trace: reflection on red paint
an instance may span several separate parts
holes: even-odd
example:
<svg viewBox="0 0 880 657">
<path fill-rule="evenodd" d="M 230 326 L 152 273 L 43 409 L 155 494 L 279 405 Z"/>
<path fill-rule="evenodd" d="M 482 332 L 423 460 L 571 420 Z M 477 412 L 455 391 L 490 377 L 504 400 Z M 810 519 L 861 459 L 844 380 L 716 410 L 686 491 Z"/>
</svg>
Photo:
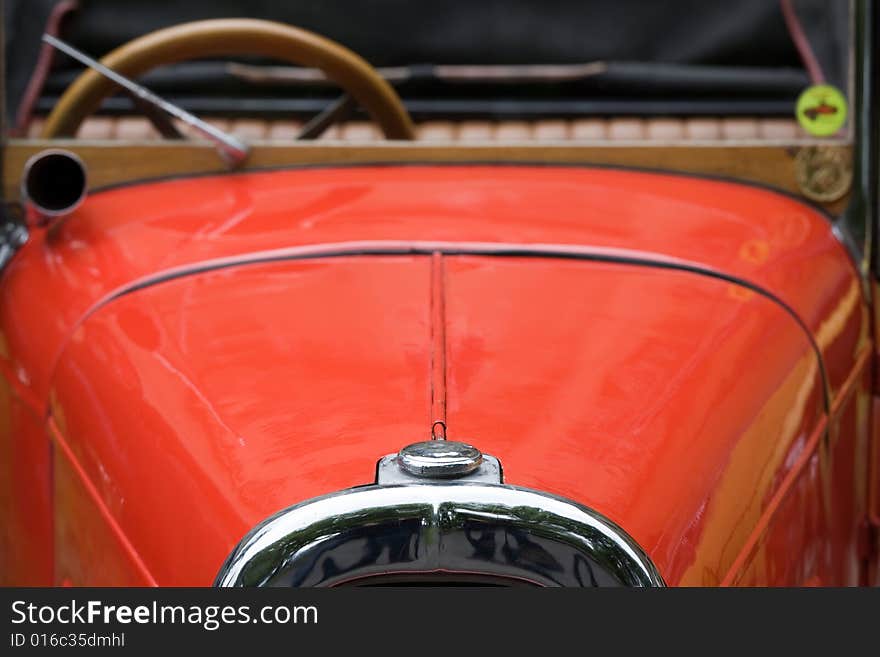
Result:
<svg viewBox="0 0 880 657">
<path fill-rule="evenodd" d="M 558 493 L 594 507 L 620 524 L 646 549 L 670 584 L 849 584 L 859 577 L 854 525 L 877 478 L 867 471 L 870 417 L 867 309 L 853 267 L 822 215 L 788 197 L 743 185 L 656 174 L 572 168 L 484 166 L 326 169 L 218 176 L 140 185 L 95 194 L 50 234 L 37 233 L 0 278 L 0 382 L 40 419 L 49 411 L 65 447 L 51 471 L 47 454 L 26 456 L 33 472 L 54 486 L 54 561 L 41 578 L 79 584 L 106 582 L 209 584 L 229 550 L 256 522 L 291 503 L 371 480 L 377 458 L 429 435 L 432 421 L 432 293 L 431 256 L 358 256 L 234 266 L 166 281 L 100 304 L 111 292 L 142 277 L 201 261 L 302 245 L 377 240 L 579 245 L 642 257 L 671 258 L 739 278 L 776 296 L 800 317 L 809 335 L 782 306 L 752 288 L 710 276 L 645 266 L 539 258 L 444 255 L 446 411 L 449 438 L 471 441 L 503 461 L 507 482 Z M 820 367 L 810 339 L 818 345 L 829 380 L 832 416 L 826 416 Z M 12 429 L 3 426 L 0 450 L 16 449 Z M 9 523 L 17 511 L 3 507 L 0 522 Z M 42 529 L 21 529 L 34 542 Z"/>
</svg>

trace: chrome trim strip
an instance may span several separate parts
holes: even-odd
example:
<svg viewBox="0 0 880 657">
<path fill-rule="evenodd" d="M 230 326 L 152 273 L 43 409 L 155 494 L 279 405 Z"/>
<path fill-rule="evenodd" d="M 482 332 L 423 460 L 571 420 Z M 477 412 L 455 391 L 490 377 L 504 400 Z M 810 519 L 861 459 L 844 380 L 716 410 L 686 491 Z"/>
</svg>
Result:
<svg viewBox="0 0 880 657">
<path fill-rule="evenodd" d="M 337 586 L 371 576 L 438 573 L 477 575 L 525 581 L 536 585 L 579 587 L 627 585 L 641 587 L 665 585 L 661 576 L 644 552 L 621 528 L 591 509 L 547 493 L 502 484 L 445 482 L 403 485 L 367 485 L 316 498 L 288 508 L 262 522 L 243 539 L 224 563 L 215 582 L 215 586 Z"/>
</svg>

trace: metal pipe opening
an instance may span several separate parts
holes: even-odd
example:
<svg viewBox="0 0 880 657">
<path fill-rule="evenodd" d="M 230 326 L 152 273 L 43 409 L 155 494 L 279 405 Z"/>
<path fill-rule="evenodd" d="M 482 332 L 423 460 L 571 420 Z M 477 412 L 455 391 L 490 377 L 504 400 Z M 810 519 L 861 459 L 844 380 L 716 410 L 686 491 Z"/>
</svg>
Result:
<svg viewBox="0 0 880 657">
<path fill-rule="evenodd" d="M 86 196 L 87 176 L 85 165 L 77 155 L 66 150 L 50 149 L 36 154 L 26 161 L 22 183 L 22 192 L 23 200 L 35 209 L 41 217 L 59 217 L 70 213 L 80 205 Z"/>
</svg>

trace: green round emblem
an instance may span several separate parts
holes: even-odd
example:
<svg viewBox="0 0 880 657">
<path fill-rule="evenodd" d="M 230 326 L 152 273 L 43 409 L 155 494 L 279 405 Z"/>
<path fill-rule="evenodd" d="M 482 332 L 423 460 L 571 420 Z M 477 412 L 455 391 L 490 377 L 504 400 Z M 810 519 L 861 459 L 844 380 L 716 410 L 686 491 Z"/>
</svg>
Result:
<svg viewBox="0 0 880 657">
<path fill-rule="evenodd" d="M 810 135 L 823 137 L 833 135 L 838 132 L 845 122 L 847 117 L 847 102 L 842 93 L 834 87 L 829 85 L 815 85 L 804 90 L 799 97 L 796 104 L 796 116 L 799 123 Z"/>
</svg>

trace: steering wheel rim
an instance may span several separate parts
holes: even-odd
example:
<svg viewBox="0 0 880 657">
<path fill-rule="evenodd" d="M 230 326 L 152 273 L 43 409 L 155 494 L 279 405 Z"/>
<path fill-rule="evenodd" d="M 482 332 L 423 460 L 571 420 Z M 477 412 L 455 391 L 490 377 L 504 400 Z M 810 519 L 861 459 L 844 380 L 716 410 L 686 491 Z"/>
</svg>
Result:
<svg viewBox="0 0 880 657">
<path fill-rule="evenodd" d="M 363 58 L 336 42 L 306 30 L 277 22 L 255 19 L 212 19 L 182 24 L 158 30 L 135 39 L 115 49 L 99 61 L 124 76 L 135 78 L 157 67 L 197 58 L 242 55 L 254 55 L 277 59 L 298 65 L 317 68 L 351 95 L 377 123 L 387 139 L 414 139 L 415 131 L 411 118 L 391 85 Z M 103 99 L 115 92 L 118 87 L 111 81 L 90 68 L 81 74 L 65 91 L 47 118 L 41 137 L 47 139 L 74 136 L 82 121 L 100 106 Z"/>
</svg>

